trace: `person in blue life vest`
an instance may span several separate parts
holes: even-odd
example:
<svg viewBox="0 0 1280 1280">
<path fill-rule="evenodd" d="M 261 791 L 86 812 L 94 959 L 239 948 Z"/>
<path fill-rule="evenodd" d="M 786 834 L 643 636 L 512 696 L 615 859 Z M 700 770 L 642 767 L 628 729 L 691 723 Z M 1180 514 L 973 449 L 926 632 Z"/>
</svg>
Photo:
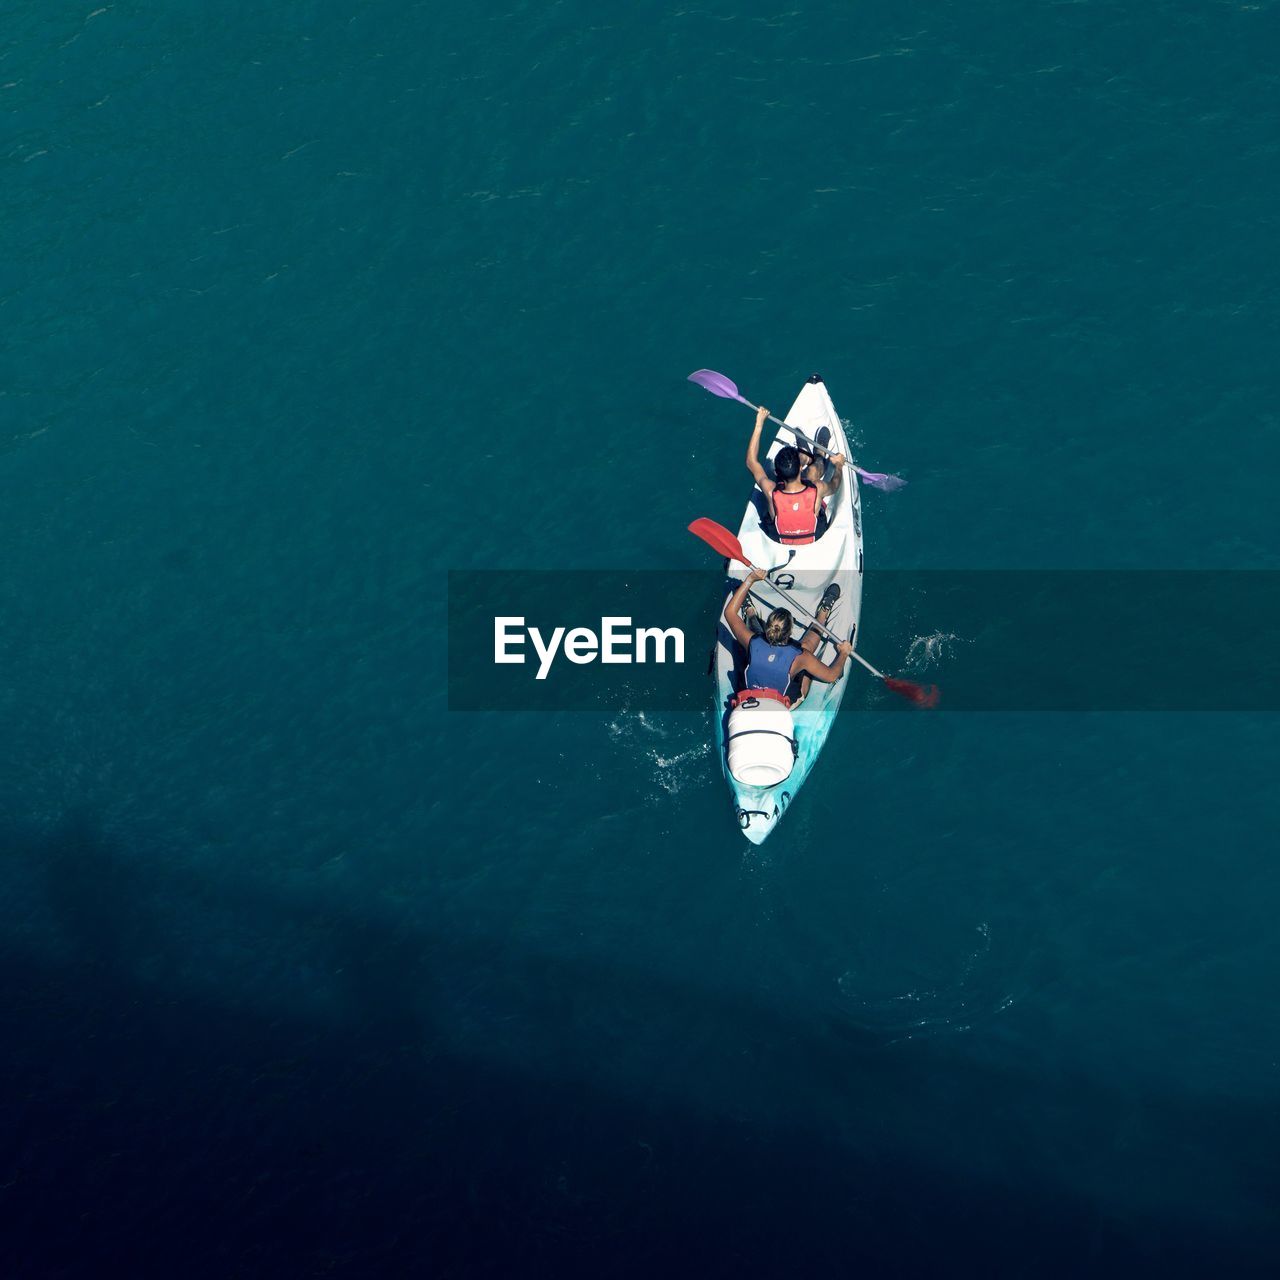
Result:
<svg viewBox="0 0 1280 1280">
<path fill-rule="evenodd" d="M 773 459 L 773 478 L 769 475 L 758 457 L 761 434 L 770 410 L 760 406 L 746 455 L 746 465 L 763 494 L 774 521 L 778 540 L 789 547 L 815 542 L 825 499 L 838 491 L 846 459 L 843 454 L 832 455 L 830 459 L 835 468 L 830 482 L 822 478 L 825 468 L 820 460 L 792 446 L 782 447 Z"/>
<path fill-rule="evenodd" d="M 792 640 L 793 616 L 786 608 L 773 609 L 764 623 L 761 633 L 754 631 L 743 615 L 751 585 L 767 577 L 763 571 L 754 568 L 732 595 L 724 609 L 724 620 L 736 640 L 747 652 L 743 691 L 768 690 L 789 704 L 803 697 L 812 678 L 824 683 L 834 683 L 840 679 L 853 646 L 849 641 L 838 643 L 835 657 L 827 664 L 815 654 L 822 637 L 816 629 L 808 627 L 799 643 Z M 839 584 L 833 582 L 826 588 L 815 617 L 824 626 L 840 594 Z"/>
</svg>

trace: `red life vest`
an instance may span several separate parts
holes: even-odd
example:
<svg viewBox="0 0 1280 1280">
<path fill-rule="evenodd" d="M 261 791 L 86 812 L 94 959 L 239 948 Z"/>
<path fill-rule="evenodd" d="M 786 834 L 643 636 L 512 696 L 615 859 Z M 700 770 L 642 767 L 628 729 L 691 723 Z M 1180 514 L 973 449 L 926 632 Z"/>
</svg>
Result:
<svg viewBox="0 0 1280 1280">
<path fill-rule="evenodd" d="M 779 485 L 772 491 L 775 524 L 779 540 L 785 545 L 800 545 L 814 543 L 816 535 L 818 512 L 818 492 L 815 486 L 806 484 L 802 490 L 792 493 L 785 492 Z"/>
</svg>

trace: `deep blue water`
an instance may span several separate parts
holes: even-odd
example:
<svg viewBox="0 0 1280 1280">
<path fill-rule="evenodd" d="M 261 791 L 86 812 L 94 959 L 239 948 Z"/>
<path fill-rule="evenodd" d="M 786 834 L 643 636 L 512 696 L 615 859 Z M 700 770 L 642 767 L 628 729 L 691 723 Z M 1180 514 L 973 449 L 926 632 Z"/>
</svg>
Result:
<svg viewBox="0 0 1280 1280">
<path fill-rule="evenodd" d="M 735 523 L 746 496 L 741 454 L 751 417 L 682 381 L 697 366 L 718 367 L 777 409 L 820 369 L 869 466 L 907 476 L 902 493 L 863 497 L 870 568 L 1277 569 L 1279 91 L 1280 7 L 1190 0 L 709 6 L 553 4 L 50 5 L 11 0 L 0 45 L 5 128 L 0 254 L 0 1271 L 13 1277 L 552 1274 L 1161 1273 L 1273 1271 L 1278 1260 L 1277 729 L 1274 715 L 844 714 L 796 807 L 760 852 L 734 829 L 706 715 L 448 713 L 444 572 L 452 568 L 647 570 L 717 568 L 683 528 L 695 514 Z M 891 669 L 908 657 L 881 632 L 869 584 L 862 648 Z M 1272 636 L 1243 630 L 1234 659 L 1241 682 Z M 1106 678 L 1107 619 L 1078 661 Z M 924 673 L 946 685 L 948 645 Z"/>
</svg>

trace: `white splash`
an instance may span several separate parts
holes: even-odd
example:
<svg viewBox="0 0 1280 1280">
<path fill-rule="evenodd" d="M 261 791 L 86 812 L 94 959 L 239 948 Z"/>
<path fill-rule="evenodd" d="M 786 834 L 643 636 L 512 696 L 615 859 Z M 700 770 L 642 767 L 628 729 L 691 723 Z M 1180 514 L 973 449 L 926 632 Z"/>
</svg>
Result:
<svg viewBox="0 0 1280 1280">
<path fill-rule="evenodd" d="M 624 709 L 607 726 L 611 742 L 629 757 L 627 768 L 635 770 L 638 782 L 647 774 L 650 786 L 650 798 L 678 795 L 690 784 L 704 782 L 706 775 L 705 761 L 713 754 L 713 744 L 698 730 L 678 724 L 663 724 L 648 717 L 644 711 L 632 712 Z M 637 758 L 647 763 L 639 767 L 635 763 Z"/>
<path fill-rule="evenodd" d="M 624 708 L 622 712 L 608 724 L 610 734 L 615 740 L 629 738 L 636 735 L 638 729 L 652 736 L 665 739 L 668 735 L 668 730 L 647 718 L 644 710 L 631 714 Z"/>
<path fill-rule="evenodd" d="M 956 644 L 969 642 L 954 633 L 947 633 L 939 631 L 926 635 L 914 637 L 909 648 L 905 665 L 914 671 L 919 672 L 934 668 L 946 660 L 950 655 L 950 648 Z"/>
<path fill-rule="evenodd" d="M 669 795 L 679 794 L 689 782 L 702 778 L 702 771 L 695 767 L 696 763 L 712 754 L 711 742 L 703 742 L 670 756 L 664 756 L 657 751 L 649 751 L 648 756 L 656 767 L 653 777 L 654 782 Z"/>
</svg>

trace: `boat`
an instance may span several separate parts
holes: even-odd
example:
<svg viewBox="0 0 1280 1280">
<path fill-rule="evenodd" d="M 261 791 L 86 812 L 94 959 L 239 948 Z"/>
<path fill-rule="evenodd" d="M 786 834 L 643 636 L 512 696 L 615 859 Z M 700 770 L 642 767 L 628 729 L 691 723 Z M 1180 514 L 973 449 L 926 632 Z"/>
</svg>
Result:
<svg viewBox="0 0 1280 1280">
<path fill-rule="evenodd" d="M 826 502 L 826 524 L 812 544 L 785 547 L 772 533 L 772 519 L 763 493 L 755 485 L 738 531 L 738 541 L 747 560 L 769 574 L 751 589 L 755 607 L 762 618 L 776 606 L 793 607 L 773 589 L 779 587 L 813 614 L 828 583 L 837 582 L 842 590 L 826 625 L 837 636 L 850 636 L 860 617 L 864 557 L 857 472 L 847 464 L 838 492 Z M 717 739 L 722 767 L 732 795 L 735 817 L 747 841 L 758 846 L 771 834 L 794 801 L 826 743 L 846 689 L 848 673 L 833 685 L 812 681 L 806 696 L 791 706 L 790 771 L 771 785 L 739 780 L 752 774 L 737 764 L 730 769 L 730 720 L 741 685 L 746 656 L 724 622 L 722 603 L 713 657 Z M 848 458 L 850 451 L 844 429 L 822 378 L 816 373 L 807 380 L 784 420 L 806 438 Z M 741 560 L 727 560 L 726 603 L 750 570 Z M 779 428 L 767 454 L 766 469 L 780 448 L 796 442 L 793 433 Z M 834 643 L 824 638 L 816 653 L 826 662 L 834 657 Z M 754 730 L 759 744 L 774 741 L 771 726 Z M 780 708 L 762 706 L 751 713 L 772 720 Z M 797 616 L 794 638 L 799 639 L 805 621 Z"/>
</svg>

